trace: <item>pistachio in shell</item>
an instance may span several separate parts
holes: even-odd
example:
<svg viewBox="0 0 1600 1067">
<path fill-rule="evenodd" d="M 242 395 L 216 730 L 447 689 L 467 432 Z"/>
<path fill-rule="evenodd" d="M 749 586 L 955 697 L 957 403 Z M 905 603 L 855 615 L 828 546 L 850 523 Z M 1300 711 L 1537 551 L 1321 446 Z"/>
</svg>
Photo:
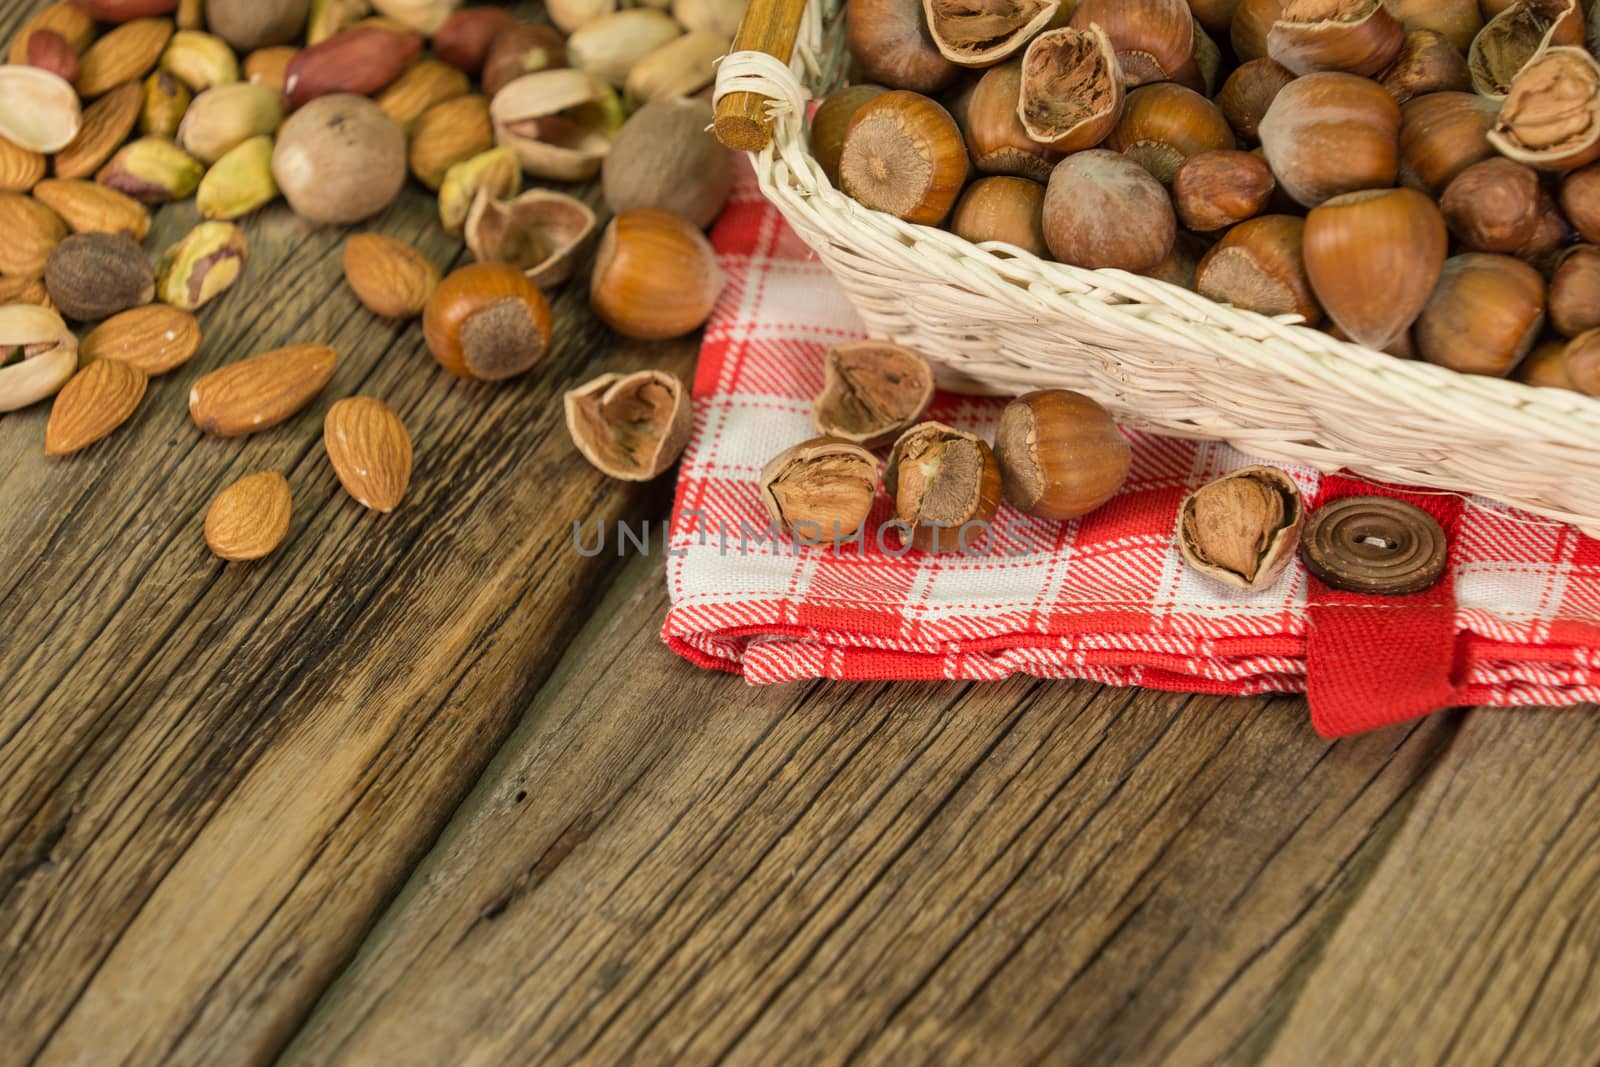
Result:
<svg viewBox="0 0 1600 1067">
<path fill-rule="evenodd" d="M 643 207 L 672 211 L 703 229 L 718 216 L 733 184 L 730 153 L 709 130 L 712 120 L 712 105 L 702 100 L 673 97 L 654 101 L 637 110 L 622 127 L 602 165 L 602 185 L 607 206 L 615 213 Z"/>
<path fill-rule="evenodd" d="M 0 412 L 16 410 L 53 395 L 72 375 L 78 364 L 78 341 L 54 310 L 28 303 L 14 303 L 0 306 Z"/>
<path fill-rule="evenodd" d="M 495 199 L 487 188 L 478 191 L 465 224 L 465 241 L 478 262 L 503 262 L 519 267 L 536 286 L 549 287 L 565 281 L 572 275 L 578 255 L 595 231 L 598 222 L 592 210 L 579 199 L 549 190 L 532 189 L 510 200 Z"/>
<path fill-rule="evenodd" d="M 595 176 L 625 118 L 621 101 L 615 90 L 600 78 L 580 69 L 557 69 L 534 72 L 512 80 L 495 94 L 489 111 L 497 143 L 515 152 L 525 174 L 532 177 L 566 181 L 582 181 Z"/>
<path fill-rule="evenodd" d="M 124 234 L 85 233 L 69 236 L 53 249 L 46 264 L 44 277 L 46 288 L 53 303 L 65 317 L 79 321 L 96 322 L 131 307 L 149 303 L 155 294 L 155 273 L 140 245 Z"/>
<path fill-rule="evenodd" d="M 407 174 L 406 139 L 402 128 L 370 99 L 352 94 L 334 94 L 316 98 L 289 117 L 280 130 L 273 150 L 272 176 L 295 213 L 310 222 L 346 225 L 370 217 L 387 207 L 399 193 Z"/>
<path fill-rule="evenodd" d="M 867 340 L 836 346 L 827 352 L 824 387 L 813 403 L 813 423 L 821 434 L 869 447 L 889 444 L 923 415 L 934 393 L 934 377 L 929 363 L 916 351 L 884 341 Z"/>
</svg>

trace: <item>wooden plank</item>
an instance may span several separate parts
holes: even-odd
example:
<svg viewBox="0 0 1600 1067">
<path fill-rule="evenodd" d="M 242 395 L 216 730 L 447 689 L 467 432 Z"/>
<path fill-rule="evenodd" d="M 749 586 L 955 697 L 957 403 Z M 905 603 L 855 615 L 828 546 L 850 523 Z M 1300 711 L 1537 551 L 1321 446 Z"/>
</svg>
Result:
<svg viewBox="0 0 1600 1067">
<path fill-rule="evenodd" d="M 999 685 L 812 685 L 744 690 L 673 660 L 644 621 L 664 609 L 660 584 L 633 567 L 633 593 L 620 581 L 482 782 L 285 1055 L 285 1062 L 713 1062 L 1013 1062 L 1027 1054 L 1067 1062 L 1198 1062 L 1188 1052 L 1247 1037 L 1383 856 L 1419 782 L 1453 731 L 1449 717 L 1336 745 L 1316 739 L 1297 700 L 1218 700 L 1017 679 Z"/>
<path fill-rule="evenodd" d="M 0 641 L 0 881 L 0 1062 L 60 1062 L 91 1054 L 115 1034 L 117 1063 L 257 1062 L 276 1051 L 475 778 L 575 629 L 574 617 L 614 569 L 615 559 L 583 559 L 570 548 L 573 520 L 653 517 L 665 507 L 669 484 L 623 488 L 591 471 L 566 440 L 559 392 L 599 371 L 656 365 L 687 374 L 695 344 L 621 345 L 587 315 L 583 285 L 568 286 L 556 301 L 557 345 L 539 370 L 502 388 L 461 382 L 436 368 L 416 326 L 387 325 L 362 312 L 340 280 L 340 230 L 307 228 L 280 207 L 250 225 L 252 252 L 243 282 L 201 316 L 207 342 L 193 364 L 156 382 L 132 424 L 79 457 L 50 462 L 41 454 L 44 408 L 0 419 L 0 496 L 9 506 L 0 552 L 0 600 L 8 638 Z M 334 380 L 314 405 L 281 429 L 234 442 L 202 438 L 189 422 L 184 401 L 189 381 L 221 363 L 293 340 L 326 340 L 342 353 Z M 357 392 L 384 397 L 399 411 L 416 441 L 416 473 L 405 503 L 389 517 L 366 513 L 340 491 L 320 448 L 321 417 L 334 399 Z M 204 550 L 199 523 L 211 494 L 241 475 L 267 466 L 284 471 L 294 489 L 296 512 L 287 546 L 264 564 L 224 566 Z M 370 228 L 414 240 L 441 264 L 460 252 L 436 227 L 431 196 L 412 190 Z M 192 203 L 162 211 L 152 248 L 193 222 Z"/>
</svg>

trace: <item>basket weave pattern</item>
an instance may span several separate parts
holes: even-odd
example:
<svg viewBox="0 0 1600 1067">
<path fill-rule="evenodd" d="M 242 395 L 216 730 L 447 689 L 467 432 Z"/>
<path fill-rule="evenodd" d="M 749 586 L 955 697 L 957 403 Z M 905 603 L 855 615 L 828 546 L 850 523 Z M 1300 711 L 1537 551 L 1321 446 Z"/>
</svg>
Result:
<svg viewBox="0 0 1600 1067">
<path fill-rule="evenodd" d="M 872 334 L 916 348 L 940 365 L 941 386 L 964 393 L 1015 394 L 1047 386 L 1073 389 L 1094 397 L 1128 426 L 1174 436 L 1223 440 L 1254 456 L 1331 471 L 1344 468 L 1379 480 L 1476 493 L 1600 533 L 1600 401 L 1570 392 L 1457 373 L 1431 364 L 1398 359 L 1293 323 L 1218 304 L 1179 287 L 1117 270 L 1089 270 L 1046 261 L 1001 242 L 973 244 L 943 230 L 911 224 L 862 206 L 833 188 L 810 154 L 804 113 L 812 89 L 821 93 L 835 85 L 841 47 L 834 14 L 811 0 L 789 66 L 759 52 L 735 52 L 719 68 L 717 94 L 752 90 L 767 97 L 774 121 L 772 146 L 752 156 L 762 191 L 838 279 Z"/>
</svg>

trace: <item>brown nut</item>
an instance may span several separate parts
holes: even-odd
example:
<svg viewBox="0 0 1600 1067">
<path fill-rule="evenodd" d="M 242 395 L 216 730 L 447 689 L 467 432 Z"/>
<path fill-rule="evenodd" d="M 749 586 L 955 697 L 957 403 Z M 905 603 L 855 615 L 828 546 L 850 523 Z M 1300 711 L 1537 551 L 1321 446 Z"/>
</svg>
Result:
<svg viewBox="0 0 1600 1067">
<path fill-rule="evenodd" d="M 489 100 L 480 94 L 468 94 L 434 105 L 421 115 L 411 127 L 408 152 L 408 160 L 412 174 L 425 186 L 436 191 L 450 167 L 480 154 L 495 146 L 495 138 L 489 115 Z"/>
<path fill-rule="evenodd" d="M 251 561 L 265 557 L 278 548 L 287 537 L 292 509 L 292 498 L 287 480 L 276 471 L 261 471 L 234 482 L 216 495 L 206 510 L 203 531 L 207 546 L 218 558 L 229 561 Z"/>
<path fill-rule="evenodd" d="M 434 290 L 424 310 L 424 337 L 436 360 L 450 372 L 478 381 L 501 381 L 523 373 L 543 358 L 550 346 L 552 327 L 549 306 L 542 293 L 515 266 L 498 263 L 474 263 L 451 272 Z"/>
<path fill-rule="evenodd" d="M 414 34 L 372 26 L 363 26 L 350 29 L 300 51 L 285 68 L 284 89 L 290 109 L 297 109 L 314 99 L 334 94 L 372 95 L 392 84 L 421 51 L 422 39 Z"/>
<path fill-rule="evenodd" d="M 1500 156 L 1474 163 L 1460 171 L 1443 191 L 1440 206 L 1450 230 L 1464 246 L 1475 251 L 1515 254 L 1534 240 L 1540 229 L 1542 216 L 1551 208 L 1550 197 L 1542 190 L 1537 172 L 1526 166 Z"/>
<path fill-rule="evenodd" d="M 1103 143 L 1103 148 L 1122 153 L 1142 165 L 1163 184 L 1168 184 L 1185 158 L 1206 151 L 1235 148 L 1236 143 L 1231 129 L 1214 103 L 1194 91 L 1174 83 L 1164 82 L 1145 86 L 1128 93 L 1121 118 Z"/>
<path fill-rule="evenodd" d="M 0 233 L 6 236 L 0 243 L 0 275 L 34 278 L 44 275 L 48 256 L 68 234 L 68 227 L 56 213 L 35 198 L 14 193 L 0 193 Z"/>
<path fill-rule="evenodd" d="M 848 49 L 865 71 L 866 80 L 890 87 L 922 93 L 934 93 L 950 85 L 962 69 L 941 54 L 927 30 L 921 0 L 853 0 L 845 9 Z"/>
<path fill-rule="evenodd" d="M 192 313 L 162 304 L 147 304 L 124 311 L 107 319 L 83 338 L 80 354 L 82 361 L 113 360 L 132 364 L 152 377 L 172 370 L 188 362 L 198 350 L 202 335 Z"/>
<path fill-rule="evenodd" d="M 1242 62 L 1268 57 L 1267 37 L 1271 29 L 1281 14 L 1286 0 L 1239 0 L 1230 27 L 1230 39 L 1235 55 Z"/>
<path fill-rule="evenodd" d="M 28 45 L 32 34 L 41 30 L 48 30 L 61 34 L 80 55 L 95 38 L 95 20 L 80 6 L 70 0 L 58 0 L 39 10 L 23 25 L 12 40 L 5 62 L 12 64 L 26 64 Z"/>
<path fill-rule="evenodd" d="M 1126 86 L 1130 88 L 1174 78 L 1189 62 L 1194 52 L 1196 29 L 1186 0 L 1080 0 L 1069 22 L 1070 27 L 1081 31 L 1097 25 L 1106 33 L 1114 49 Z"/>
<path fill-rule="evenodd" d="M 1397 171 L 1401 109 L 1379 84 L 1347 73 L 1329 72 L 1302 76 L 1278 93 L 1259 127 L 1263 151 L 1280 186 L 1299 203 L 1311 208 L 1338 194 L 1393 185 Z"/>
<path fill-rule="evenodd" d="M 471 88 L 467 76 L 449 65 L 433 60 L 423 60 L 412 65 L 393 83 L 376 97 L 375 101 L 382 110 L 408 131 L 424 113 L 434 106 L 466 95 Z"/>
<path fill-rule="evenodd" d="M 323 444 L 331 466 L 345 491 L 361 506 L 380 513 L 389 513 L 400 503 L 409 485 L 414 455 L 410 436 L 403 422 L 390 406 L 375 397 L 358 396 L 341 399 L 330 406 L 323 423 Z"/>
<path fill-rule="evenodd" d="M 887 342 L 867 340 L 833 347 L 826 355 L 824 388 L 813 403 L 813 423 L 820 434 L 868 447 L 877 447 L 891 442 L 920 418 L 934 395 L 934 377 L 928 362 L 916 351 Z"/>
<path fill-rule="evenodd" d="M 1582 48 L 1551 48 L 1531 60 L 1517 75 L 1486 139 L 1505 156 L 1542 170 L 1561 171 L 1573 170 L 1600 158 L 1600 63 Z"/>
<path fill-rule="evenodd" d="M 1143 272 L 1144 276 L 1164 282 L 1192 292 L 1196 290 L 1197 265 L 1208 249 L 1205 240 L 1198 235 L 1180 230 L 1171 252 L 1157 265 Z"/>
<path fill-rule="evenodd" d="M 49 179 L 39 182 L 33 192 L 34 197 L 57 212 L 74 233 L 96 232 L 122 234 L 136 241 L 142 241 L 148 232 L 150 223 L 149 212 L 142 204 L 106 186 L 80 179 L 70 180 Z"/>
<path fill-rule="evenodd" d="M 727 280 L 707 239 L 696 227 L 676 215 L 655 209 L 635 209 L 616 216 L 606 227 L 596 254 L 590 289 L 590 307 L 614 331 L 629 337 L 648 340 L 678 337 L 699 327 L 709 315 Z"/>
<path fill-rule="evenodd" d="M 1116 57 L 1108 37 L 1097 25 L 1084 30 L 1065 28 L 1044 32 L 1027 47 L 1018 75 L 1021 84 L 1015 86 L 1008 77 L 998 86 L 1010 100 L 980 100 L 990 76 L 986 75 L 974 95 L 972 126 L 985 120 L 975 114 L 980 107 L 999 123 L 999 107 L 1010 101 L 1008 115 L 1020 120 L 1021 149 L 1052 164 L 1058 154 L 1096 146 L 1111 134 L 1121 117 L 1126 100 Z M 1049 175 L 1006 170 L 1042 181 Z M 1040 155 L 1040 144 L 1053 150 Z M 1014 141 L 1018 131 L 1008 126 Z M 986 169 L 974 153 L 974 162 Z"/>
<path fill-rule="evenodd" d="M 936 225 L 949 213 L 967 178 L 968 156 L 959 129 L 950 114 L 935 101 L 911 92 L 893 91 L 873 99 L 860 108 L 847 129 L 840 167 L 842 191 L 867 207 L 885 211 L 909 222 Z"/>
<path fill-rule="evenodd" d="M 44 280 L 52 302 L 66 318 L 82 321 L 98 321 L 131 307 L 148 303 L 154 298 L 155 276 L 149 260 L 136 242 L 122 234 L 86 233 L 66 237 L 51 253 L 45 268 Z"/>
<path fill-rule="evenodd" d="M 76 452 L 105 437 L 126 422 L 137 408 L 147 389 L 147 376 L 136 367 L 129 364 L 101 361 L 83 366 L 60 389 L 56 395 L 46 427 L 44 450 L 46 455 L 59 456 Z"/>
<path fill-rule="evenodd" d="M 1416 97 L 1440 91 L 1471 91 L 1472 85 L 1463 53 L 1442 34 L 1428 29 L 1407 33 L 1401 52 L 1378 80 L 1396 101 L 1402 105 Z"/>
<path fill-rule="evenodd" d="M 1228 585 L 1252 592 L 1276 583 L 1294 557 L 1305 520 L 1305 509 L 1297 484 L 1281 470 L 1263 465 L 1239 469 L 1211 482 L 1189 495 L 1180 506 L 1176 542 L 1184 561 L 1197 572 Z"/>
<path fill-rule="evenodd" d="M 761 499 L 774 523 L 792 532 L 803 544 L 830 544 L 852 537 L 865 523 L 874 501 L 878 482 L 877 462 L 872 453 L 857 444 L 824 435 L 793 446 L 772 459 L 760 473 Z"/>
<path fill-rule="evenodd" d="M 1024 89 L 1022 60 L 1018 59 L 987 70 L 976 84 L 958 123 L 974 167 L 984 174 L 1009 174 L 1044 181 L 1061 153 L 1032 139 L 1026 128 L 1031 99 Z"/>
<path fill-rule="evenodd" d="M 202 432 L 222 437 L 238 437 L 277 426 L 309 405 L 331 378 L 337 363 L 337 352 L 320 344 L 295 344 L 229 363 L 194 380 L 187 400 L 192 421 Z"/>
<path fill-rule="evenodd" d="M 1483 17 L 1477 0 L 1387 0 L 1387 6 L 1391 14 L 1400 21 L 1408 36 L 1420 32 L 1439 36 L 1462 56 L 1463 66 L 1465 52 L 1483 25 Z"/>
<path fill-rule="evenodd" d="M 1600 396 L 1600 327 L 1581 334 L 1567 342 L 1560 351 L 1565 374 L 1571 388 L 1590 396 Z"/>
<path fill-rule="evenodd" d="M 1258 138 L 1259 125 L 1279 92 L 1295 78 L 1294 73 L 1270 58 L 1260 58 L 1243 63 L 1230 74 L 1216 97 L 1216 103 L 1236 135 L 1243 140 L 1254 141 Z"/>
<path fill-rule="evenodd" d="M 1600 163 L 1595 163 L 1569 173 L 1563 179 L 1560 191 L 1560 208 L 1586 242 L 1600 243 Z"/>
<path fill-rule="evenodd" d="M 977 436 L 937 422 L 924 422 L 905 432 L 892 446 L 884 473 L 884 484 L 893 502 L 896 522 L 902 527 L 902 536 L 912 547 L 931 552 L 968 551 L 980 539 L 998 509 L 1002 488 L 1001 466 L 988 444 Z"/>
<path fill-rule="evenodd" d="M 1053 20 L 1060 6 L 1060 0 L 1017 0 L 1002 6 L 982 10 L 960 0 L 922 0 L 924 18 L 929 34 L 942 55 L 962 67 L 988 67 L 1008 59 Z"/>
<path fill-rule="evenodd" d="M 47 161 L 45 155 L 18 146 L 0 137 L 0 191 L 15 193 L 27 193 L 47 174 Z"/>
<path fill-rule="evenodd" d="M 1175 239 L 1176 219 L 1167 191 L 1137 162 L 1112 151 L 1093 149 L 1068 156 L 1052 171 L 1043 206 L 1044 234 L 1051 253 L 1058 261 L 1092 269 L 1111 267 L 1138 272 L 1152 268 L 1170 253 Z"/>
<path fill-rule="evenodd" d="M 478 262 L 503 262 L 518 267 L 534 285 L 545 288 L 561 284 L 572 276 L 579 256 L 597 227 L 596 215 L 583 201 L 551 190 L 534 189 L 507 200 L 496 199 L 486 190 L 479 190 L 466 220 L 464 232 L 468 247 Z"/>
<path fill-rule="evenodd" d="M 645 370 L 626 375 L 606 373 L 563 395 L 564 409 L 569 435 L 584 458 L 609 477 L 629 481 L 645 481 L 657 477 L 677 461 L 688 442 L 692 427 L 693 410 L 689 394 L 677 376 L 657 370 Z"/>
<path fill-rule="evenodd" d="M 440 279 L 439 269 L 418 249 L 401 241 L 380 234 L 366 233 L 352 236 L 345 242 L 343 256 L 345 279 L 363 306 L 380 317 L 407 319 L 421 314 Z"/>
<path fill-rule="evenodd" d="M 1503 377 L 1532 349 L 1544 322 L 1545 292 L 1543 280 L 1533 268 L 1513 257 L 1484 253 L 1467 253 L 1446 260 L 1437 287 L 1414 324 L 1413 335 L 1421 359 L 1462 372 Z"/>
<path fill-rule="evenodd" d="M 1550 279 L 1549 288 L 1549 316 L 1551 325 L 1565 337 L 1571 338 L 1600 326 L 1600 246 L 1580 245 L 1564 253 Z"/>
<path fill-rule="evenodd" d="M 1444 221 L 1434 203 L 1413 189 L 1388 189 L 1353 192 L 1334 198 L 1313 209 L 1307 217 L 1303 245 L 1307 273 L 1314 293 L 1330 318 L 1355 342 L 1381 350 L 1405 333 L 1430 298 L 1440 275 L 1447 252 L 1448 234 Z"/>
<path fill-rule="evenodd" d="M 733 166 L 731 154 L 710 131 L 713 115 L 709 102 L 675 97 L 654 101 L 637 110 L 621 128 L 602 166 L 602 188 L 607 206 L 616 214 L 638 207 L 658 208 L 676 213 L 701 228 L 708 227 L 721 211 L 732 187 Z"/>
<path fill-rule="evenodd" d="M 1271 171 L 1265 161 L 1254 154 L 1235 150 L 1215 150 L 1197 154 L 1186 159 L 1176 172 L 1172 184 L 1172 194 L 1179 220 L 1190 229 L 1201 232 L 1221 230 L 1258 214 L 1265 209 L 1276 187 Z"/>
<path fill-rule="evenodd" d="M 1497 13 L 1473 39 L 1468 51 L 1468 66 L 1476 92 L 1493 99 L 1505 98 L 1512 83 L 1526 65 L 1554 46 L 1578 46 L 1584 43 L 1583 12 L 1577 0 L 1520 0 Z"/>
<path fill-rule="evenodd" d="M 1300 315 L 1307 325 L 1317 325 L 1323 312 L 1314 294 L 1306 270 L 1303 250 L 1304 220 L 1293 216 L 1271 215 L 1248 220 L 1232 228 L 1200 261 L 1195 274 L 1195 290 L 1210 299 L 1269 316 Z"/>
<path fill-rule="evenodd" d="M 850 121 L 864 104 L 888 91 L 885 87 L 871 84 L 858 84 L 839 89 L 825 98 L 812 115 L 810 139 L 812 154 L 834 187 L 839 185 L 839 161 L 843 150 L 844 136 Z"/>
<path fill-rule="evenodd" d="M 1267 34 L 1267 55 L 1297 74 L 1325 71 L 1344 71 L 1364 76 L 1374 76 L 1391 64 L 1402 48 L 1405 33 L 1400 23 L 1390 13 L 1382 0 L 1288 0 Z"/>
<path fill-rule="evenodd" d="M 1007 243 L 1041 258 L 1050 257 L 1043 227 L 1043 208 L 1046 190 L 1040 183 L 1012 176 L 997 175 L 985 177 L 970 183 L 950 216 L 949 228 L 953 233 L 975 243 L 998 241 Z"/>
<path fill-rule="evenodd" d="M 142 78 L 155 67 L 174 31 L 173 23 L 168 18 L 138 18 L 121 24 L 92 43 L 80 56 L 80 72 L 75 86 L 85 100 L 99 96 L 124 83 Z"/>
<path fill-rule="evenodd" d="M 205 0 L 205 21 L 210 30 L 223 38 L 237 50 L 246 51 L 268 46 L 288 43 L 306 29 L 311 0 Z"/>
<path fill-rule="evenodd" d="M 243 77 L 248 83 L 266 86 L 282 92 L 285 87 L 289 65 L 299 51 L 292 46 L 280 45 L 257 49 L 246 56 L 242 66 Z"/>
<path fill-rule="evenodd" d="M 1567 360 L 1568 350 L 1572 343 L 1563 338 L 1548 340 L 1540 343 L 1513 369 L 1512 378 L 1530 386 L 1565 389 L 1571 391 L 1586 392 L 1590 390 L 1582 389 L 1569 371 Z M 1596 359 L 1587 383 L 1595 388 L 1600 388 L 1600 359 Z M 1596 337 L 1600 339 L 1600 331 L 1596 331 Z"/>
<path fill-rule="evenodd" d="M 1060 520 L 1073 519 L 1093 511 L 1115 495 L 1129 474 L 1132 450 L 1107 411 L 1089 397 L 1062 388 L 1030 392 L 1010 402 L 1003 411 L 996 433 L 995 453 L 1003 474 L 1005 500 L 1020 511 L 1037 517 Z"/>
<path fill-rule="evenodd" d="M 519 22 L 498 35 L 486 54 L 482 68 L 482 83 L 484 92 L 492 97 L 506 85 L 524 75 L 567 66 L 566 42 L 548 26 Z"/>
<path fill-rule="evenodd" d="M 1411 100 L 1402 107 L 1402 122 L 1399 137 L 1401 182 L 1437 197 L 1455 176 L 1471 164 L 1493 157 L 1495 153 L 1486 136 L 1498 109 L 1494 103 L 1472 93 L 1454 92 L 1437 92 Z"/>
<path fill-rule="evenodd" d="M 482 71 L 486 58 L 497 39 L 519 24 L 519 20 L 509 12 L 497 7 L 476 7 L 455 12 L 439 27 L 431 42 L 435 54 L 446 63 L 468 75 L 477 75 Z M 485 91 L 492 94 L 493 90 L 486 85 Z"/>
<path fill-rule="evenodd" d="M 318 98 L 289 117 L 280 129 L 273 152 L 272 171 L 274 180 L 297 215 L 314 223 L 348 224 L 364 219 L 386 208 L 399 193 L 406 176 L 406 137 L 400 126 L 367 98 L 348 94 L 337 94 Z"/>
</svg>

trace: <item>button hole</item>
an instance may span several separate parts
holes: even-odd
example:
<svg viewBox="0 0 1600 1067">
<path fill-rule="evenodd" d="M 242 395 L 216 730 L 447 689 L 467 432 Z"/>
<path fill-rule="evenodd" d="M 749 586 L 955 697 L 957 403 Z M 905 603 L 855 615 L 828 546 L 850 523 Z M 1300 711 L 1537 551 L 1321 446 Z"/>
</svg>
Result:
<svg viewBox="0 0 1600 1067">
<path fill-rule="evenodd" d="M 1378 535 L 1368 534 L 1357 538 L 1357 543 L 1387 550 L 1392 550 L 1397 547 L 1397 543 L 1390 539 Z"/>
</svg>

